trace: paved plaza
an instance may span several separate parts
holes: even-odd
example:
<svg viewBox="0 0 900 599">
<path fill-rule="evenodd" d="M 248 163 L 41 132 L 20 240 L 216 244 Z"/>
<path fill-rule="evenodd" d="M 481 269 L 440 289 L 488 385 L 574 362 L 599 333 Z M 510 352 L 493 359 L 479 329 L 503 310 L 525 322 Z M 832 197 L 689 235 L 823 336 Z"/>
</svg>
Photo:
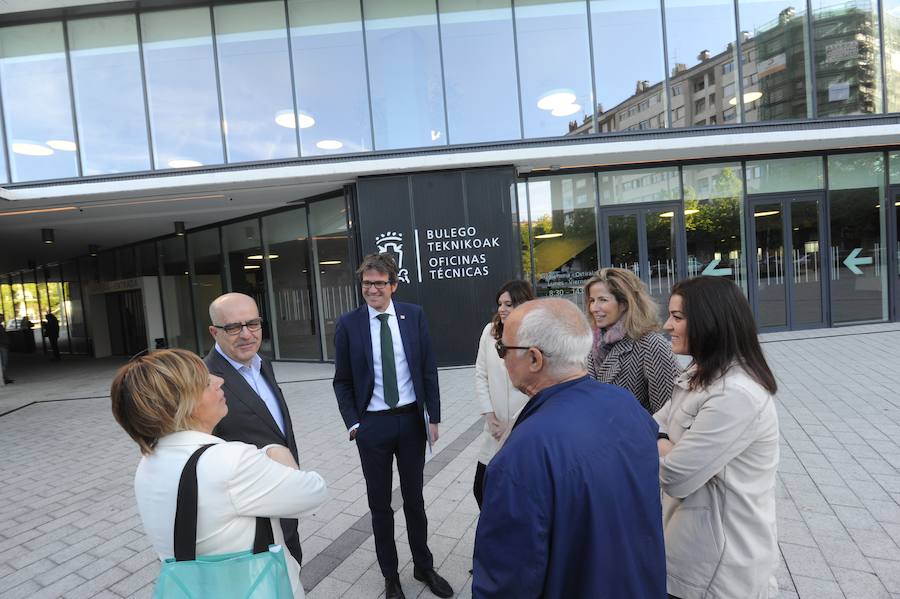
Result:
<svg viewBox="0 0 900 599">
<path fill-rule="evenodd" d="M 782 560 L 778 573 L 781 598 L 900 598 L 900 325 L 895 324 L 764 335 L 764 349 L 778 378 L 782 450 L 778 494 L 779 542 Z M 58 363 L 13 355 L 9 374 L 17 383 L 0 389 L 0 596 L 4 598 L 150 597 L 160 565 L 146 538 L 136 510 L 132 482 L 139 452 L 110 416 L 108 385 L 121 359 L 68 358 Z M 331 365 L 278 363 L 275 368 L 291 410 L 303 468 L 319 471 L 329 484 L 329 501 L 300 521 L 304 558 L 302 579 L 310 599 L 377 598 L 383 594 L 383 579 L 376 563 L 363 479 L 355 446 L 348 442 L 331 388 Z M 430 544 L 437 568 L 463 598 L 471 595 L 469 572 L 478 513 L 471 491 L 480 421 L 473 393 L 473 368 L 442 369 L 443 418 L 440 440 L 426 467 L 425 497 L 429 520 Z M 396 514 L 402 585 L 408 597 L 434 597 L 414 579 L 401 511 Z"/>
</svg>

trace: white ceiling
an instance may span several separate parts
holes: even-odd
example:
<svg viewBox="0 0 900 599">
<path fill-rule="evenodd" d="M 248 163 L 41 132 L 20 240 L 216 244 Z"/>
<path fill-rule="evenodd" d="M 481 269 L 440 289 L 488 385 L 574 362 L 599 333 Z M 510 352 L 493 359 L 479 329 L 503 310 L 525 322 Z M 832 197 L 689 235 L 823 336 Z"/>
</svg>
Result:
<svg viewBox="0 0 900 599">
<path fill-rule="evenodd" d="M 190 229 L 284 206 L 296 200 L 341 189 L 341 183 L 330 182 L 301 185 L 279 185 L 236 188 L 183 188 L 163 195 L 122 193 L 101 198 L 95 195 L 87 198 L 68 197 L 63 204 L 58 200 L 32 200 L 25 202 L 0 202 L 0 273 L 24 269 L 31 259 L 37 264 L 50 263 L 88 254 L 88 245 L 95 244 L 105 249 L 170 234 L 174 231 L 174 221 L 184 221 L 186 229 Z M 15 215 L 7 213 L 61 206 L 78 208 L 74 210 Z M 55 243 L 50 245 L 42 244 L 41 231 L 44 227 L 54 229 Z"/>
</svg>

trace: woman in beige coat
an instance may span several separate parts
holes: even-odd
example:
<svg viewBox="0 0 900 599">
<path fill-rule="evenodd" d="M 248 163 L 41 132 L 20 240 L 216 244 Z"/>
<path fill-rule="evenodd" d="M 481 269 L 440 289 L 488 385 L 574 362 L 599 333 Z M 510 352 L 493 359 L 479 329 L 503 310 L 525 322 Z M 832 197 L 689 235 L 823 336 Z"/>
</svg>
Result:
<svg viewBox="0 0 900 599">
<path fill-rule="evenodd" d="M 515 280 L 503 285 L 496 295 L 497 311 L 493 319 L 485 327 L 481 335 L 476 361 L 475 378 L 476 398 L 485 421 L 481 439 L 473 490 L 479 509 L 482 503 L 484 474 L 487 465 L 499 449 L 501 439 L 512 424 L 512 420 L 529 398 L 514 388 L 509 379 L 503 360 L 498 356 L 495 345 L 502 335 L 504 322 L 512 310 L 519 305 L 534 298 L 531 286 L 527 281 Z"/>
<path fill-rule="evenodd" d="M 777 384 L 763 356 L 750 307 L 739 288 L 728 280 L 703 276 L 678 283 L 673 289 L 665 329 L 670 333 L 673 352 L 692 356 L 693 362 L 677 380 L 671 401 L 653 416 L 659 424 L 660 484 L 663 491 L 663 522 L 666 546 L 668 594 L 679 599 L 766 599 L 776 590 L 774 578 L 778 555 L 775 504 L 776 471 L 779 459 L 779 428 L 774 400 Z"/>
</svg>

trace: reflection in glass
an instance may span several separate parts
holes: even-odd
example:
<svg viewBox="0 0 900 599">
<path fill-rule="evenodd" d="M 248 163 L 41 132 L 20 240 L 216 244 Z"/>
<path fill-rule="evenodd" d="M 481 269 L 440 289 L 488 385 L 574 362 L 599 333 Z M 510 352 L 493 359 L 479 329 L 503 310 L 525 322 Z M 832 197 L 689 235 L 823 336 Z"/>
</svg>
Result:
<svg viewBox="0 0 900 599">
<path fill-rule="evenodd" d="M 519 235 L 521 258 L 524 279 L 530 281 L 532 277 L 532 267 L 530 237 L 528 201 L 527 192 L 528 186 L 526 182 L 517 182 L 516 187 L 517 215 L 518 219 L 516 224 Z"/>
<path fill-rule="evenodd" d="M 886 75 L 887 103 L 887 112 L 900 112 L 900 0 L 882 0 L 882 21 L 884 40 L 884 67 Z"/>
<path fill-rule="evenodd" d="M 900 152 L 891 152 L 889 155 L 889 163 L 890 167 L 889 176 L 889 183 L 892 185 L 900 184 Z"/>
<path fill-rule="evenodd" d="M 296 131 L 292 126 L 293 104 L 284 6 L 282 2 L 269 1 L 249 4 L 214 6 L 215 23 L 228 163 L 297 157 Z"/>
<path fill-rule="evenodd" d="M 270 358 L 275 357 L 271 337 L 272 320 L 270 316 L 266 288 L 266 267 L 257 257 L 263 254 L 258 220 L 254 218 L 222 227 L 222 253 L 225 257 L 230 287 L 229 291 L 242 293 L 253 298 L 264 321 L 261 353 Z"/>
<path fill-rule="evenodd" d="M 781 203 L 754 204 L 754 218 L 756 257 L 757 265 L 756 280 L 758 312 L 757 320 L 759 328 L 787 327 L 787 317 L 786 290 L 784 272 L 784 241 L 783 218 L 781 212 Z"/>
<path fill-rule="evenodd" d="M 795 201 L 790 204 L 791 212 L 792 242 L 792 329 L 806 325 L 817 325 L 824 322 L 822 299 L 822 289 L 820 275 L 822 269 L 819 228 L 819 207 L 817 201 Z"/>
<path fill-rule="evenodd" d="M 218 228 L 213 228 L 187 234 L 188 254 L 192 265 L 193 281 L 193 288 L 194 320 L 201 349 L 204 353 L 213 345 L 208 332 L 209 318 L 208 307 L 214 299 L 223 293 L 222 276 L 222 257 L 220 245 Z"/>
<path fill-rule="evenodd" d="M 833 0 L 812 0 L 814 57 L 818 117 L 878 113 L 882 113 L 879 32 L 877 4 L 874 0 L 853 0 L 835 4 Z"/>
<path fill-rule="evenodd" d="M 62 263 L 61 268 L 62 285 L 64 293 L 64 301 L 63 305 L 67 316 L 68 330 L 70 345 L 70 352 L 76 354 L 89 354 L 85 319 L 84 298 L 79 280 L 79 276 L 76 262 L 71 261 Z"/>
<path fill-rule="evenodd" d="M 522 135 L 520 129 L 511 0 L 442 0 L 439 5 L 444 74 L 446 81 L 447 110 L 451 140 L 453 144 L 519 139 Z"/>
<path fill-rule="evenodd" d="M 684 184 L 684 215 L 687 245 L 687 275 L 691 277 L 703 274 L 725 277 L 733 281 L 746 291 L 746 277 L 743 259 L 743 187 L 741 164 L 735 163 L 712 165 L 685 166 L 683 170 Z"/>
<path fill-rule="evenodd" d="M 678 266 L 676 258 L 676 242 L 677 230 L 682 225 L 673 210 L 665 209 L 647 209 L 643 211 L 644 225 L 647 249 L 646 266 L 644 278 L 653 299 L 661 308 L 666 306 L 670 290 L 677 279 Z"/>
<path fill-rule="evenodd" d="M 294 121 L 300 126 L 301 156 L 369 151 L 372 147 L 365 65 L 365 53 L 359 0 L 288 0 L 290 31 L 297 100 L 300 117 Z"/>
<path fill-rule="evenodd" d="M 887 294 L 885 238 L 885 212 L 882 208 L 884 172 L 883 156 L 879 153 L 828 156 L 828 175 L 831 241 L 831 311 L 833 324 L 881 321 L 887 319 Z"/>
<path fill-rule="evenodd" d="M 591 0 L 590 5 L 597 109 L 598 113 L 598 130 L 603 132 L 662 128 L 666 126 L 666 105 L 663 87 L 665 72 L 661 24 L 660 3 L 656 0 Z"/>
<path fill-rule="evenodd" d="M 337 319 L 344 313 L 357 307 L 359 294 L 349 251 L 349 238 L 346 215 L 346 206 L 343 196 L 311 204 L 309 211 L 309 225 L 314 244 L 314 255 L 318 261 L 319 287 L 322 309 L 323 331 L 326 341 L 326 359 L 334 359 L 334 336 Z"/>
<path fill-rule="evenodd" d="M 4 116 L 6 124 L 12 182 L 71 177 L 78 176 L 76 146 L 73 128 L 62 24 L 56 22 L 0 28 L 0 83 L 2 83 Z"/>
<path fill-rule="evenodd" d="M 128 247 L 120 248 L 115 251 L 117 268 L 116 275 L 116 279 L 134 278 L 137 274 L 134 250 L 133 245 Z"/>
<path fill-rule="evenodd" d="M 805 4 L 800 5 L 801 9 L 794 9 L 796 4 L 785 0 L 739 0 L 739 12 L 741 28 L 748 33 L 742 41 L 742 65 L 744 81 L 743 93 L 745 122 L 806 118 L 812 115 L 812 96 L 809 81 L 811 70 L 806 51 L 808 41 Z M 733 90 L 723 99 L 732 105 L 736 105 L 736 95 Z"/>
<path fill-rule="evenodd" d="M 437 23 L 434 3 L 416 3 L 403 0 L 364 0 L 365 31 L 370 77 L 371 97 L 376 149 L 409 148 L 448 144 L 445 128 L 444 106 Z"/>
<path fill-rule="evenodd" d="M 208 8 L 193 8 L 184 10 L 147 12 L 141 14 L 142 40 L 153 148 L 157 168 L 175 168 L 224 163 L 211 31 L 210 14 Z"/>
<path fill-rule="evenodd" d="M 582 285 L 598 268 L 598 250 L 596 243 L 595 188 L 592 174 L 558 176 L 528 180 L 528 191 L 530 210 L 531 235 L 534 249 L 534 274 L 537 285 L 536 291 L 539 296 L 562 296 L 582 304 Z"/>
<path fill-rule="evenodd" d="M 526 138 L 558 136 L 589 132 L 594 101 L 591 86 L 590 52 L 585 2 L 536 0 L 522 0 L 515 3 L 515 19 L 519 65 L 524 132 Z"/>
<path fill-rule="evenodd" d="M 181 348 L 197 352 L 198 346 L 191 306 L 191 299 L 188 266 L 184 237 L 175 237 L 159 241 L 160 288 L 165 320 L 167 346 L 171 348 Z"/>
<path fill-rule="evenodd" d="M 135 15 L 128 14 L 68 21 L 68 27 L 73 85 L 83 174 L 88 175 L 148 170 L 150 166 L 146 121 Z"/>
<path fill-rule="evenodd" d="M 611 266 L 630 270 L 636 274 L 640 275 L 640 263 L 637 214 L 624 214 L 622 215 L 610 215 L 607 220 L 607 229 L 610 246 L 610 262 Z"/>
<path fill-rule="evenodd" d="M 781 159 L 748 161 L 746 165 L 747 171 L 747 191 L 751 194 L 771 193 L 776 192 L 822 189 L 824 185 L 823 158 L 816 156 Z"/>
<path fill-rule="evenodd" d="M 308 232 L 306 210 L 306 207 L 263 217 L 263 228 L 268 255 L 274 298 L 274 327 L 276 331 L 279 359 L 321 359 L 321 346 L 316 309 L 316 295 L 314 285 L 314 274 L 312 270 L 311 241 Z"/>
<path fill-rule="evenodd" d="M 665 168 L 602 172 L 598 174 L 601 206 L 632 203 L 680 200 L 681 196 L 680 182 L 677 167 L 665 167 Z"/>
<path fill-rule="evenodd" d="M 735 67 L 736 60 L 734 3 L 730 0 L 668 0 L 665 4 L 665 14 L 668 51 L 673 127 L 688 127 L 722 123 L 734 119 L 732 113 L 726 114 L 729 109 L 734 108 L 724 96 L 722 88 L 735 82 L 738 71 Z"/>
<path fill-rule="evenodd" d="M 137 276 L 158 276 L 159 272 L 158 269 L 156 247 L 153 241 L 140 244 L 135 247 L 135 256 L 137 272 Z"/>
</svg>

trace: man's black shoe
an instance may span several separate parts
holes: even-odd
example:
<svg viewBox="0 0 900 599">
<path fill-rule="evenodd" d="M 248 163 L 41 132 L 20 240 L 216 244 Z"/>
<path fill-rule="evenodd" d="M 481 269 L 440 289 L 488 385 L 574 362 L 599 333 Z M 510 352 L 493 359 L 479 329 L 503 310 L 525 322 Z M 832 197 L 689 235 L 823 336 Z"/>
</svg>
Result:
<svg viewBox="0 0 900 599">
<path fill-rule="evenodd" d="M 423 582 L 427 585 L 433 594 L 442 598 L 448 598 L 453 596 L 454 592 L 448 582 L 439 575 L 433 568 L 428 570 L 421 570 L 417 567 L 414 567 L 413 575 L 416 580 Z"/>
<path fill-rule="evenodd" d="M 393 578 L 385 578 L 385 599 L 406 599 L 400 584 L 399 577 L 395 577 Z"/>
</svg>

